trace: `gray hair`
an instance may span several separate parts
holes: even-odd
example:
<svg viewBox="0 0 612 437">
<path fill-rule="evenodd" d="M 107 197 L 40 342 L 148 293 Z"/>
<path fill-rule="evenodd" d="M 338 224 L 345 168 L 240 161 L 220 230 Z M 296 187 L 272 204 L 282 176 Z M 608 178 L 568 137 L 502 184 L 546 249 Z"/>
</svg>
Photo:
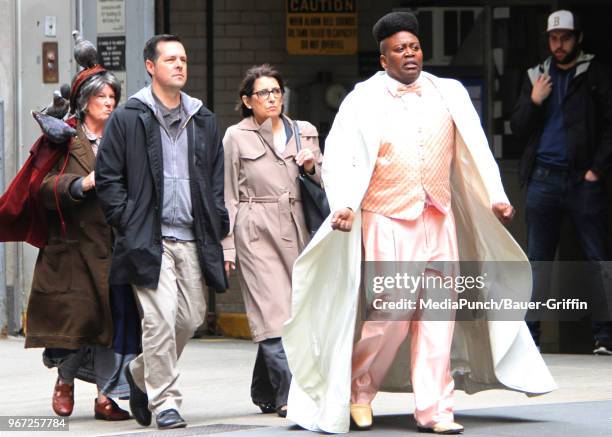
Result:
<svg viewBox="0 0 612 437">
<path fill-rule="evenodd" d="M 110 86 L 115 94 L 115 101 L 117 106 L 121 96 L 121 84 L 114 74 L 107 71 L 93 76 L 80 86 L 76 101 L 76 116 L 80 121 L 84 120 L 85 115 L 89 98 L 99 93 L 106 85 Z"/>
</svg>

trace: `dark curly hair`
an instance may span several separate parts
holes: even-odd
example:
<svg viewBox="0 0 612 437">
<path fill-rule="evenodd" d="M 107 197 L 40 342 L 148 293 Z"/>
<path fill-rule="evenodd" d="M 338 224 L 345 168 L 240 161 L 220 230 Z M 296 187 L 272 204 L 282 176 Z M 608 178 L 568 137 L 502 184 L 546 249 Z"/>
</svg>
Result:
<svg viewBox="0 0 612 437">
<path fill-rule="evenodd" d="M 284 92 L 285 91 L 283 78 L 279 72 L 272 65 L 265 63 L 267 64 L 256 65 L 249 68 L 245 74 L 239 88 L 239 99 L 235 109 L 241 112 L 243 117 L 250 117 L 254 112 L 244 104 L 242 100 L 242 96 L 250 97 L 253 93 L 254 84 L 257 79 L 261 77 L 270 77 L 276 79 L 280 88 Z"/>
</svg>

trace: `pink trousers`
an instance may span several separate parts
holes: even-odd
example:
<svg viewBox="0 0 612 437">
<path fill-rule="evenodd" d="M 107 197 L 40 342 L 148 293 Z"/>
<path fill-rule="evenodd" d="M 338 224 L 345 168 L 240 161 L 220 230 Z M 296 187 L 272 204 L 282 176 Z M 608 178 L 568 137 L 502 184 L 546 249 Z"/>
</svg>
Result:
<svg viewBox="0 0 612 437">
<path fill-rule="evenodd" d="M 446 321 L 419 320 L 421 316 L 417 310 L 411 320 L 397 321 L 366 321 L 363 325 L 360 339 L 354 346 L 352 358 L 352 384 L 351 403 L 370 404 L 377 392 L 394 359 L 398 349 L 410 332 L 411 338 L 410 356 L 411 381 L 415 398 L 415 418 L 418 426 L 429 427 L 436 423 L 453 420 L 453 401 L 454 383 L 450 373 L 450 351 L 454 325 L 453 316 Z M 458 257 L 456 231 L 452 213 L 444 214 L 430 205 L 418 219 L 408 221 L 393 219 L 368 211 L 362 211 L 362 231 L 365 261 L 457 261 Z M 426 274 L 441 274 L 427 268 Z M 428 290 L 420 290 L 423 295 Z"/>
</svg>

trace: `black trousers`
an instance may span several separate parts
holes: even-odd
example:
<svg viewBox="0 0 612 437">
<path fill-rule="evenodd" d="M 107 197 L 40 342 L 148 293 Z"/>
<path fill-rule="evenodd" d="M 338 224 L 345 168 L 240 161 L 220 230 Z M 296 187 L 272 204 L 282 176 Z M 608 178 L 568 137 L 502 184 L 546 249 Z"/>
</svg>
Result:
<svg viewBox="0 0 612 437">
<path fill-rule="evenodd" d="M 253 372 L 251 388 L 251 394 L 252 400 L 255 404 L 266 403 L 272 403 L 277 408 L 287 405 L 290 384 L 291 380 L 291 375 L 283 346 L 280 338 L 270 338 L 262 341 L 258 343 L 258 350 Z"/>
<path fill-rule="evenodd" d="M 567 172 L 548 168 L 536 165 L 529 183 L 527 193 L 526 214 L 528 241 L 528 256 L 531 261 L 553 262 L 560 238 L 562 221 L 567 213 L 574 223 L 578 238 L 593 273 L 587 276 L 595 278 L 582 290 L 587 296 L 571 296 L 589 298 L 593 294 L 602 295 L 604 300 L 598 303 L 594 308 L 592 328 L 595 340 L 606 346 L 612 345 L 612 324 L 609 317 L 608 308 L 612 302 L 605 301 L 610 297 L 605 295 L 605 283 L 609 280 L 604 272 L 603 264 L 609 263 L 610 259 L 607 244 L 608 233 L 607 224 L 608 218 L 607 195 L 603 181 L 592 182 L 584 181 L 577 184 L 570 183 Z M 550 273 L 545 271 L 539 274 L 534 274 L 534 291 L 545 289 L 545 284 L 550 278 Z M 527 322 L 536 344 L 539 344 L 540 322 L 535 320 Z"/>
</svg>

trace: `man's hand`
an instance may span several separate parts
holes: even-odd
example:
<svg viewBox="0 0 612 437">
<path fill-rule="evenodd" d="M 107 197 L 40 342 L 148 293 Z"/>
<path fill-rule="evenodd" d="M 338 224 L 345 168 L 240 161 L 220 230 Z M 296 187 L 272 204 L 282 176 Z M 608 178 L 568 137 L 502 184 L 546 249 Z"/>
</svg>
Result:
<svg viewBox="0 0 612 437">
<path fill-rule="evenodd" d="M 85 177 L 82 181 L 82 184 L 83 192 L 86 192 L 91 190 L 95 188 L 95 175 L 93 170 L 92 172 Z"/>
<path fill-rule="evenodd" d="M 231 261 L 225 261 L 224 265 L 227 278 L 229 279 L 231 272 L 231 271 L 236 269 L 235 263 Z"/>
<path fill-rule="evenodd" d="M 295 157 L 296 162 L 299 166 L 303 166 L 306 172 L 310 174 L 314 174 L 315 161 L 314 154 L 311 149 L 303 148 Z"/>
<path fill-rule="evenodd" d="M 587 181 L 591 182 L 595 182 L 599 180 L 599 176 L 594 172 L 592 170 L 588 170 L 585 175 L 584 179 Z"/>
<path fill-rule="evenodd" d="M 512 220 L 515 214 L 515 210 L 510 204 L 504 203 L 495 203 L 492 207 L 493 212 L 500 222 L 505 225 L 509 224 Z"/>
<path fill-rule="evenodd" d="M 342 209 L 335 211 L 332 217 L 331 222 L 332 229 L 339 230 L 344 232 L 348 232 L 352 229 L 352 225 L 354 220 L 354 212 L 349 208 L 342 208 Z"/>
<path fill-rule="evenodd" d="M 538 77 L 532 88 L 531 99 L 535 105 L 541 106 L 543 102 L 550 94 L 552 90 L 552 82 L 550 76 L 546 74 L 543 74 Z"/>
</svg>

